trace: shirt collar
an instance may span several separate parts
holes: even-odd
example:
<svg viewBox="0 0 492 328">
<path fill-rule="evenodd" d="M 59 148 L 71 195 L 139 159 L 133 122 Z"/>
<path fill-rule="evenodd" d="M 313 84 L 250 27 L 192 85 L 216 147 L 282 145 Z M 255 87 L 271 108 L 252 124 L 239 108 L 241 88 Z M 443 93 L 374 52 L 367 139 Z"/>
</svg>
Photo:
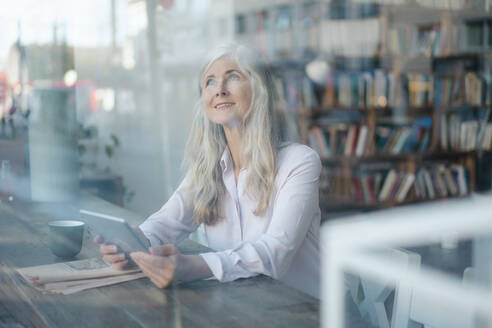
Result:
<svg viewBox="0 0 492 328">
<path fill-rule="evenodd" d="M 232 167 L 232 157 L 229 149 L 228 146 L 226 146 L 221 157 L 220 162 L 222 172 L 224 172 L 229 168 L 227 167 Z M 291 143 L 292 142 L 284 141 L 286 142 L 283 142 L 279 145 L 279 149 L 289 146 Z"/>
<path fill-rule="evenodd" d="M 232 158 L 228 147 L 226 146 L 221 157 L 220 162 L 222 172 L 225 172 L 228 168 L 232 166 Z"/>
</svg>

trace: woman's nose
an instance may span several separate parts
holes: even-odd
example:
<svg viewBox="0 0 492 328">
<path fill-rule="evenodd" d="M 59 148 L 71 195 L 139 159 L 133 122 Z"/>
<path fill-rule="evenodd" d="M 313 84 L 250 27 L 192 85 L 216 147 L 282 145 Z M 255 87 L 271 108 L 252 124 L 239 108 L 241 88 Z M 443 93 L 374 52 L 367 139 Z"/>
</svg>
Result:
<svg viewBox="0 0 492 328">
<path fill-rule="evenodd" d="M 216 96 L 224 96 L 228 94 L 228 91 L 226 87 L 225 83 L 220 83 L 218 88 L 216 92 Z"/>
</svg>

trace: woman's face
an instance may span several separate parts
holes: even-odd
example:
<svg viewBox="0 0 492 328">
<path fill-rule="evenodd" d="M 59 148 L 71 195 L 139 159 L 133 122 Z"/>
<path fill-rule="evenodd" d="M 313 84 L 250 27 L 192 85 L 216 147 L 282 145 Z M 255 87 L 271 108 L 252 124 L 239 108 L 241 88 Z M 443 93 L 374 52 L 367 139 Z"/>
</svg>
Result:
<svg viewBox="0 0 492 328">
<path fill-rule="evenodd" d="M 251 84 L 247 76 L 244 75 L 235 61 L 231 57 L 225 56 L 214 61 L 204 75 L 202 96 L 207 116 L 212 122 L 231 128 L 240 126 L 243 119 L 251 104 L 252 92 Z"/>
</svg>

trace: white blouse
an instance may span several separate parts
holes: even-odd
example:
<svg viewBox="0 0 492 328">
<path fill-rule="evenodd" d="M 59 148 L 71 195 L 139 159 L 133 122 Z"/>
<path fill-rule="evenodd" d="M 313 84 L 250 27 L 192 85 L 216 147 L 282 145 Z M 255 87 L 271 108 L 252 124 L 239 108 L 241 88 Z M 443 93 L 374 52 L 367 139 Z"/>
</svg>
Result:
<svg viewBox="0 0 492 328">
<path fill-rule="evenodd" d="M 213 226 L 204 226 L 209 245 L 214 251 L 201 254 L 217 280 L 224 282 L 263 274 L 284 282 L 311 295 L 319 298 L 319 278 L 320 274 L 319 239 L 320 215 L 318 192 L 318 186 L 321 164 L 319 157 L 310 147 L 298 144 L 284 144 L 280 149 L 278 155 L 278 169 L 275 181 L 275 188 L 268 208 L 262 216 L 257 216 L 253 213 L 258 203 L 245 194 L 245 185 L 248 172 L 244 168 L 240 171 L 236 186 L 232 158 L 227 147 L 220 162 L 224 184 L 227 192 L 218 206 L 223 219 Z M 185 188 L 187 184 L 185 179 L 168 201 L 160 210 L 149 217 L 140 227 L 153 246 L 165 243 L 176 243 L 186 237 L 198 227 L 193 221 L 193 208 L 191 196 Z"/>
</svg>

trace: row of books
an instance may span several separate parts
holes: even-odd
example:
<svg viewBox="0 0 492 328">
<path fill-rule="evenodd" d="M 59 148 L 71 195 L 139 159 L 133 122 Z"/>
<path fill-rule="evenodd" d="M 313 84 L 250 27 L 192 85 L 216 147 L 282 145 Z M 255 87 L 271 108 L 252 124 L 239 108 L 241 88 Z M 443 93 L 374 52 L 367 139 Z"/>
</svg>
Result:
<svg viewBox="0 0 492 328">
<path fill-rule="evenodd" d="M 381 153 L 390 154 L 413 153 L 425 153 L 429 147 L 431 136 L 431 130 L 430 126 L 402 126 L 404 127 L 388 126 L 377 126 L 375 130 L 375 134 L 376 150 Z"/>
<path fill-rule="evenodd" d="M 399 84 L 401 83 L 403 89 L 407 91 L 408 95 L 407 104 L 412 107 L 439 106 L 488 106 L 492 105 L 492 75 L 480 75 L 470 72 L 462 76 L 449 78 L 435 78 L 429 74 L 411 73 L 404 74 L 397 78 L 394 73 L 386 73 L 382 70 L 378 69 L 371 72 L 364 72 L 352 73 L 338 72 L 330 76 L 320 97 L 316 97 L 315 86 L 306 77 L 302 86 L 302 104 L 308 108 L 320 106 L 325 107 L 397 107 L 403 100 L 402 95 L 406 93 L 400 91 Z"/>
<path fill-rule="evenodd" d="M 441 149 L 448 151 L 448 150 L 457 151 L 490 150 L 492 145 L 492 123 L 488 122 L 492 110 L 488 108 L 479 111 L 475 118 L 472 112 L 459 113 L 443 114 L 441 118 L 440 135 L 440 141 Z"/>
<path fill-rule="evenodd" d="M 428 56 L 439 56 L 445 54 L 447 46 L 446 45 L 446 39 L 442 37 L 442 31 L 438 25 L 427 29 L 420 29 L 408 26 L 401 26 L 392 28 L 388 30 L 388 48 L 391 54 L 399 56 L 408 56 L 406 55 L 415 56 L 421 55 Z"/>
<path fill-rule="evenodd" d="M 462 165 L 458 164 L 428 163 L 424 166 L 419 168 L 416 173 L 403 171 L 396 168 L 391 168 L 368 170 L 361 168 L 350 176 L 338 168 L 323 167 L 320 179 L 320 191 L 323 198 L 327 200 L 337 201 L 341 200 L 368 204 L 375 204 L 383 202 L 402 202 L 410 198 L 410 192 L 414 186 L 416 199 L 429 199 L 453 196 L 462 196 L 469 193 L 469 173 Z"/>
<path fill-rule="evenodd" d="M 369 203 L 391 201 L 401 202 L 405 200 L 415 180 L 415 175 L 411 173 L 399 172 L 395 169 L 391 169 L 384 177 L 381 173 L 375 173 L 374 175 L 368 174 L 353 178 L 352 189 L 352 199 L 356 199 L 359 202 Z"/>
<path fill-rule="evenodd" d="M 334 156 L 361 156 L 370 154 L 372 136 L 367 125 L 363 125 L 344 123 L 335 123 L 325 127 L 313 126 L 310 130 L 308 136 L 308 144 L 323 158 L 328 158 Z M 408 126 L 380 125 L 376 126 L 374 133 L 374 139 L 377 152 L 387 154 L 416 153 L 414 152 L 424 153 L 428 149 L 431 137 L 431 129 L 432 119 L 429 117 L 414 120 L 413 124 Z"/>
<path fill-rule="evenodd" d="M 344 168 L 337 166 L 323 166 L 320 174 L 319 185 L 320 197 L 334 202 L 339 201 L 346 201 L 350 198 L 351 178 L 351 173 Z"/>
<path fill-rule="evenodd" d="M 420 107 L 431 106 L 432 104 L 433 86 L 434 80 L 433 76 L 427 74 L 415 73 L 408 73 L 402 77 L 405 86 L 408 91 L 408 102 L 409 106 L 414 107 Z"/>
<path fill-rule="evenodd" d="M 320 106 L 325 107 L 388 107 L 395 107 L 400 105 L 403 99 L 404 92 L 402 88 L 408 91 L 408 104 L 413 107 L 422 107 L 432 105 L 433 77 L 427 74 L 413 73 L 409 73 L 398 76 L 394 73 L 388 73 L 381 69 L 376 69 L 372 71 L 347 73 L 348 72 L 337 72 L 330 75 L 322 91 L 321 96 L 317 97 L 315 90 L 318 86 L 314 85 L 309 79 L 305 79 L 302 86 L 303 105 L 308 108 Z"/>
<path fill-rule="evenodd" d="M 358 107 L 373 107 L 377 106 L 382 107 L 395 105 L 397 100 L 396 93 L 397 82 L 395 74 L 385 72 L 379 68 L 371 72 L 349 73 L 343 72 L 332 74 L 327 82 L 325 89 L 325 93 L 322 100 L 322 106 L 327 107 L 338 106 L 349 107 L 353 106 Z"/>
<path fill-rule="evenodd" d="M 382 164 L 383 169 L 379 168 L 366 170 L 365 168 L 359 169 L 352 176 L 348 176 L 341 170 L 337 168 L 323 168 L 320 180 L 320 191 L 324 199 L 354 201 L 367 204 L 381 202 L 388 202 L 392 201 L 401 202 L 406 200 L 415 180 L 415 176 L 413 173 L 400 171 L 384 164 Z"/>
<path fill-rule="evenodd" d="M 488 75 L 484 76 L 480 76 L 470 71 L 463 76 L 448 78 L 436 78 L 434 86 L 434 105 L 439 106 L 455 106 L 470 105 L 475 106 L 488 105 L 492 105 L 492 78 Z"/>
<path fill-rule="evenodd" d="M 323 129 L 317 126 L 313 126 L 310 130 L 308 137 L 308 144 L 323 158 L 327 158 L 333 156 L 362 156 L 368 153 L 368 137 L 368 125 L 363 125 L 339 123 L 330 125 L 327 129 Z"/>
<path fill-rule="evenodd" d="M 415 187 L 416 197 L 424 199 L 429 199 L 452 196 L 465 195 L 469 193 L 469 178 L 467 170 L 462 165 L 456 164 L 447 165 L 443 164 L 436 164 L 428 167 L 423 167 L 419 169 L 416 176 Z"/>
</svg>

